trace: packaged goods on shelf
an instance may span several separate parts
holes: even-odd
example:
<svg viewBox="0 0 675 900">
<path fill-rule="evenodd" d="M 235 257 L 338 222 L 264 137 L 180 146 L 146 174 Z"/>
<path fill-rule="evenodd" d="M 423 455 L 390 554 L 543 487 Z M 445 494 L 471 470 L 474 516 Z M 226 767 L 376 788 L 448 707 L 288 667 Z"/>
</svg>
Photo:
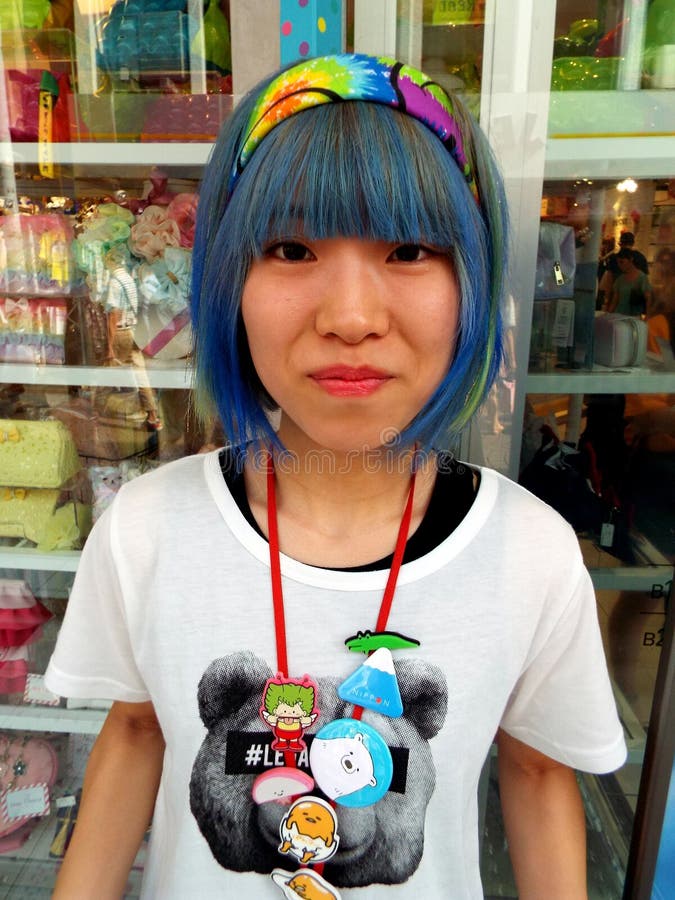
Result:
<svg viewBox="0 0 675 900">
<path fill-rule="evenodd" d="M 99 23 L 98 65 L 109 77 L 123 82 L 161 74 L 181 80 L 189 78 L 190 66 L 189 18 L 186 12 L 187 4 L 184 0 L 163 0 L 162 9 L 148 9 L 147 5 L 135 0 L 123 0 L 113 4 L 108 13 Z"/>
<path fill-rule="evenodd" d="M 211 0 L 202 16 L 190 16 L 188 0 L 153 0 L 147 3 L 140 0 L 117 0 L 97 25 L 98 41 L 97 55 L 99 68 L 114 82 L 151 82 L 160 76 L 178 83 L 187 80 L 195 67 L 201 71 L 213 71 L 226 76 L 232 71 L 229 25 L 216 0 Z"/>
<path fill-rule="evenodd" d="M 13 363 L 63 364 L 65 360 L 65 338 L 67 314 L 67 302 L 63 299 L 48 299 L 16 297 L 0 297 L 0 362 Z"/>
<path fill-rule="evenodd" d="M 72 23 L 72 3 L 69 14 L 63 14 L 63 3 L 41 3 L 48 11 L 46 20 L 41 10 L 35 9 L 27 16 L 27 3 L 14 3 L 0 4 L 0 38 L 5 86 L 7 123 L 11 140 L 15 142 L 66 143 L 79 140 L 79 122 L 75 100 L 74 37 L 71 27 Z"/>
<path fill-rule="evenodd" d="M 74 795 L 56 801 L 56 817 L 57 821 L 53 840 L 50 846 L 49 853 L 50 858 L 59 859 L 64 857 L 70 843 L 78 815 L 81 796 L 81 789 Z"/>
<path fill-rule="evenodd" d="M 0 420 L 0 485 L 21 488 L 61 488 L 81 469 L 76 447 L 70 432 L 60 421 L 34 421 L 15 419 L 11 420 Z"/>
<path fill-rule="evenodd" d="M 41 69 L 29 69 L 24 71 L 8 69 L 5 73 L 7 100 L 7 113 L 11 140 L 17 142 L 40 142 L 67 143 L 78 139 L 77 119 L 70 77 L 66 72 L 56 76 Z M 45 127 L 40 128 L 39 113 L 42 93 L 48 93 L 51 108 Z"/>
<path fill-rule="evenodd" d="M 0 853 L 6 853 L 19 849 L 28 838 L 37 820 L 48 815 L 50 811 L 51 792 L 58 775 L 58 756 L 50 741 L 27 733 L 23 734 L 13 732 L 0 735 Z"/>
<path fill-rule="evenodd" d="M 38 297 L 70 294 L 78 281 L 72 254 L 73 228 L 69 218 L 59 213 L 48 213 L 32 215 L 18 213 L 0 217 L 0 292 Z"/>
<path fill-rule="evenodd" d="M 28 675 L 29 646 L 39 639 L 42 633 L 42 626 L 52 617 L 52 613 L 39 601 L 35 597 L 29 586 L 25 581 L 14 579 L 0 579 L 0 694 L 24 694 Z"/>
<path fill-rule="evenodd" d="M 595 362 L 601 365 L 612 367 L 638 366 L 644 363 L 647 351 L 648 329 L 647 323 L 635 316 L 612 313 L 604 313 L 596 317 L 594 325 L 595 335 L 595 346 L 594 350 Z"/>
<path fill-rule="evenodd" d="M 91 527 L 91 505 L 79 502 L 63 490 L 79 471 L 81 466 L 75 443 L 69 431 L 60 421 L 0 420 L 0 537 L 32 541 L 42 550 L 71 549 L 79 546 Z"/>
<path fill-rule="evenodd" d="M 0 492 L 0 537 L 31 541 L 40 550 L 45 551 L 74 549 L 80 546 L 91 527 L 91 507 L 70 499 L 61 504 L 61 492 L 57 489 L 32 489 L 1 487 Z"/>
</svg>

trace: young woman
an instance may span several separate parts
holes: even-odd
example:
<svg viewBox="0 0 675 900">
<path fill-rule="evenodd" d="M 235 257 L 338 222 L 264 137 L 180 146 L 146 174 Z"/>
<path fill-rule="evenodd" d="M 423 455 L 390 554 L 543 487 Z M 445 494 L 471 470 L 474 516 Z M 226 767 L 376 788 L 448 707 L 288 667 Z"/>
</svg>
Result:
<svg viewBox="0 0 675 900">
<path fill-rule="evenodd" d="M 616 261 L 620 274 L 616 278 L 613 285 L 607 311 L 630 315 L 640 316 L 651 312 L 652 300 L 652 290 L 647 275 L 636 266 L 635 251 L 624 247 L 616 254 Z"/>
<path fill-rule="evenodd" d="M 47 682 L 59 694 L 115 700 L 90 758 L 78 824 L 54 897 L 117 897 L 154 809 L 144 897 L 480 898 L 476 791 L 481 769 L 496 735 L 499 751 L 500 787 L 511 853 L 521 898 L 585 898 L 584 816 L 572 766 L 603 773 L 621 765 L 626 754 L 601 647 L 593 594 L 573 533 L 557 514 L 495 472 L 459 463 L 445 452 L 487 394 L 500 364 L 500 316 L 506 237 L 504 196 L 485 141 L 457 102 L 415 70 L 388 59 L 345 54 L 303 62 L 269 80 L 240 103 L 216 145 L 202 186 L 194 258 L 193 313 L 197 386 L 202 410 L 219 414 L 231 442 L 228 449 L 175 462 L 124 487 L 87 542 Z"/>
</svg>

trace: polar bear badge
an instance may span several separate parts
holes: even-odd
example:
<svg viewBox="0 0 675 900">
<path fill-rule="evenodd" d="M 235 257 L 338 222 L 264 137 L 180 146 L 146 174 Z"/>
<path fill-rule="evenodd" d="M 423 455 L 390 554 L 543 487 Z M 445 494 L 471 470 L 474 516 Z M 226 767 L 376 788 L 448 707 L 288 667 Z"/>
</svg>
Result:
<svg viewBox="0 0 675 900">
<path fill-rule="evenodd" d="M 338 719 L 326 725 L 315 735 L 311 745 L 309 759 L 311 771 L 316 783 L 327 797 L 344 806 L 361 807 L 375 803 L 388 791 L 393 775 L 393 764 L 390 751 L 381 735 L 369 725 L 353 719 Z"/>
</svg>

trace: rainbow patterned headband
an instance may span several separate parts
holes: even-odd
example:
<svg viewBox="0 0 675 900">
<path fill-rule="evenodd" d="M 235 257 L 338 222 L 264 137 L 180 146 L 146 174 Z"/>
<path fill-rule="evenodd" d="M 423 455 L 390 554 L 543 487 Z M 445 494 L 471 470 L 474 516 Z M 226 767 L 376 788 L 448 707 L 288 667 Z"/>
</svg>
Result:
<svg viewBox="0 0 675 900">
<path fill-rule="evenodd" d="M 363 54 L 340 54 L 314 58 L 287 69 L 274 79 L 259 97 L 243 132 L 239 151 L 229 182 L 230 194 L 256 148 L 267 134 L 281 122 L 306 109 L 324 104 L 348 101 L 364 101 L 382 104 L 399 110 L 422 122 L 436 134 L 455 160 L 475 198 L 479 200 L 477 185 L 464 148 L 463 137 L 454 114 L 452 100 L 441 86 L 427 78 L 422 72 L 388 57 L 374 57 Z"/>
</svg>

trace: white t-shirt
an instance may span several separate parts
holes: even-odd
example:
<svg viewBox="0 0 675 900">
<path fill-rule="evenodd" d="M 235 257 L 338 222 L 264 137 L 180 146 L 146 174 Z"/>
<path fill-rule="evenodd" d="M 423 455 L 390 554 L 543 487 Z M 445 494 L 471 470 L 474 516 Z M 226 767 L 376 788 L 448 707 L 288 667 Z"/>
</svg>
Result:
<svg viewBox="0 0 675 900">
<path fill-rule="evenodd" d="M 384 737 L 394 756 L 393 786 L 376 805 L 359 809 L 337 808 L 340 846 L 323 875 L 346 898 L 480 898 L 476 791 L 481 768 L 498 727 L 552 757 L 577 768 L 600 773 L 620 767 L 626 752 L 605 665 L 592 587 L 571 529 L 557 514 L 520 487 L 491 470 L 482 469 L 480 489 L 465 519 L 436 549 L 402 567 L 387 629 L 418 640 L 421 646 L 393 652 L 405 713 L 395 720 L 367 710 L 362 718 Z M 288 808 L 274 802 L 256 806 L 250 795 L 255 776 L 283 760 L 268 747 L 274 737 L 258 715 L 265 681 L 277 671 L 267 543 L 246 521 L 227 490 L 216 453 L 179 460 L 125 485 L 86 543 L 60 637 L 46 676 L 49 689 L 64 696 L 153 702 L 167 745 L 144 881 L 144 898 L 280 898 L 280 887 L 269 876 L 274 867 L 294 871 L 298 863 L 278 852 L 280 820 Z M 346 651 L 344 640 L 374 626 L 388 572 L 342 572 L 315 568 L 281 555 L 290 676 L 310 675 L 318 684 L 321 715 L 306 737 L 331 720 L 351 714 L 351 707 L 337 698 L 336 687 L 366 658 Z"/>
</svg>

